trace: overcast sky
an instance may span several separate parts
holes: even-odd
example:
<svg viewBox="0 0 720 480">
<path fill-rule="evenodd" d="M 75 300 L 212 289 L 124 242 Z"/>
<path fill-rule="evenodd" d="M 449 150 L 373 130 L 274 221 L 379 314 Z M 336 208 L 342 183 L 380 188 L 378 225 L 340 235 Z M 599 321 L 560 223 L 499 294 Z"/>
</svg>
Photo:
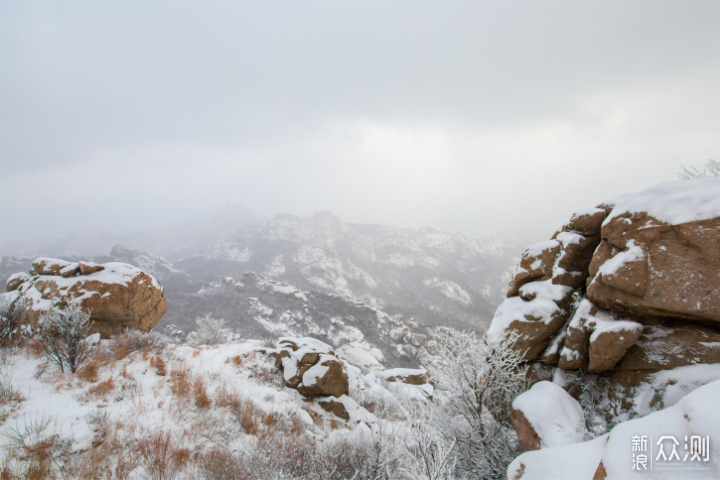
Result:
<svg viewBox="0 0 720 480">
<path fill-rule="evenodd" d="M 0 1 L 0 242 L 43 239 L 89 228 L 123 232 L 170 223 L 240 202 L 262 217 L 282 212 L 303 215 L 327 208 L 349 222 L 416 227 L 430 225 L 475 236 L 510 231 L 549 235 L 575 211 L 614 196 L 675 178 L 681 164 L 701 166 L 709 158 L 720 159 L 720 1 L 428 2 L 20 2 Z"/>
</svg>

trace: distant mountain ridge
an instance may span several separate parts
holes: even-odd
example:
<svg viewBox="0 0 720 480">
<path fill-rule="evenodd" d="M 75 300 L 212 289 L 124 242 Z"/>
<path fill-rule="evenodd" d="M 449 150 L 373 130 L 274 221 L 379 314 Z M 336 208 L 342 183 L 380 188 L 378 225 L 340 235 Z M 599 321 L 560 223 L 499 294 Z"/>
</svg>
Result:
<svg viewBox="0 0 720 480">
<path fill-rule="evenodd" d="M 173 260 L 176 267 L 197 281 L 209 282 L 219 275 L 240 278 L 245 272 L 252 271 L 292 284 L 304 290 L 336 294 L 362 301 L 374 307 L 415 317 L 419 323 L 426 326 L 451 324 L 461 328 L 482 329 L 504 296 L 522 241 L 517 235 L 501 235 L 471 240 L 459 233 L 444 232 L 436 228 L 404 229 L 387 226 L 348 224 L 332 213 L 323 211 L 308 217 L 281 214 L 263 222 L 245 226 L 234 236 L 219 238 L 192 256 Z"/>
<path fill-rule="evenodd" d="M 403 320 L 416 333 L 425 333 L 431 326 L 448 326 L 479 331 L 485 330 L 497 305 L 502 301 L 521 247 L 526 242 L 515 235 L 499 235 L 476 239 L 430 227 L 416 229 L 346 223 L 326 210 L 308 217 L 280 214 L 268 220 L 252 222 L 243 208 L 229 207 L 221 212 L 155 231 L 141 233 L 127 245 L 114 245 L 97 254 L 97 250 L 112 237 L 95 236 L 71 238 L 48 243 L 48 250 L 36 250 L 30 258 L 4 257 L 0 265 L 0 281 L 19 271 L 27 271 L 33 258 L 40 256 L 54 256 L 70 260 L 92 260 L 99 263 L 117 261 L 132 264 L 153 275 L 165 287 L 169 310 L 157 327 L 161 330 L 174 323 L 187 332 L 195 328 L 194 319 L 207 313 L 225 318 L 238 333 L 254 338 L 273 338 L 279 335 L 326 335 L 325 340 L 333 344 L 328 321 L 343 322 L 360 332 L 356 345 L 369 352 L 375 347 L 384 353 L 377 358 L 393 357 L 393 366 L 413 357 L 413 351 L 402 341 L 377 332 L 383 322 L 365 320 L 357 327 L 358 318 L 375 318 L 379 315 Z M 284 284 L 306 296 L 306 305 L 302 306 L 278 293 L 259 287 L 273 283 Z M 255 301 L 272 306 L 273 315 L 264 317 L 252 312 L 251 303 Z M 90 252 L 79 255 L 56 254 L 71 251 L 82 252 L 83 243 Z M 146 250 L 136 245 L 154 245 L 155 250 Z"/>
</svg>

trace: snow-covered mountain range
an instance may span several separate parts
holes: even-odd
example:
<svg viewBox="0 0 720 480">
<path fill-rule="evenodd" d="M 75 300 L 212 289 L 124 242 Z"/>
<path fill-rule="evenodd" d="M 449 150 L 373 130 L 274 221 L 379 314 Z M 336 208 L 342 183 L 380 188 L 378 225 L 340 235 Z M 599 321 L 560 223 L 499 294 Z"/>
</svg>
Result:
<svg viewBox="0 0 720 480">
<path fill-rule="evenodd" d="M 425 334 L 432 325 L 484 331 L 497 305 L 502 301 L 523 241 L 512 234 L 475 239 L 429 227 L 418 229 L 404 229 L 387 226 L 348 224 L 326 210 L 307 217 L 282 214 L 257 223 L 243 208 L 228 208 L 206 218 L 197 218 L 175 226 L 122 239 L 128 246 L 114 245 L 98 255 L 99 243 L 94 235 L 50 242 L 25 258 L 5 256 L 0 264 L 0 280 L 29 269 L 33 257 L 52 255 L 71 260 L 85 259 L 101 263 L 117 261 L 135 265 L 158 279 L 165 289 L 169 310 L 157 328 L 164 331 L 171 324 L 187 333 L 195 328 L 195 319 L 206 314 L 225 319 L 228 326 L 245 338 L 274 338 L 285 335 L 315 335 L 337 348 L 346 345 L 354 362 L 369 366 L 376 362 L 396 366 L 413 366 L 414 349 L 409 336 Z"/>
</svg>

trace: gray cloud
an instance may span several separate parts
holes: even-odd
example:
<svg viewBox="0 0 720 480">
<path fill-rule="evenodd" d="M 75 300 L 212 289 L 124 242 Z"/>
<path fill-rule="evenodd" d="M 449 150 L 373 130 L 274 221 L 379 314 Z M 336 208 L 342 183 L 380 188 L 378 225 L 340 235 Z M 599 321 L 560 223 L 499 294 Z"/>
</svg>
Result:
<svg viewBox="0 0 720 480">
<path fill-rule="evenodd" d="M 239 201 L 263 216 L 283 212 L 302 214 L 329 208 L 348 221 L 414 226 L 429 224 L 474 235 L 520 229 L 549 233 L 573 211 L 615 195 L 672 179 L 680 164 L 701 164 L 707 158 L 720 158 L 720 5 L 714 2 L 98 2 L 1 3 L 0 100 L 0 241 L 34 239 L 92 227 L 123 231 L 163 224 Z"/>
</svg>

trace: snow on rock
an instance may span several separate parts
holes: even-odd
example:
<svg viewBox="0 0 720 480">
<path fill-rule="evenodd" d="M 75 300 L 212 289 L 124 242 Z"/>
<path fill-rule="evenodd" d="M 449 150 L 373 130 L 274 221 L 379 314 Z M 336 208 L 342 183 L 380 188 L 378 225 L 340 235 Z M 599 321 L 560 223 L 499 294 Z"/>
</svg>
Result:
<svg viewBox="0 0 720 480">
<path fill-rule="evenodd" d="M 423 285 L 435 288 L 448 298 L 469 306 L 472 302 L 472 301 L 468 293 L 463 290 L 459 285 L 447 279 L 443 279 L 438 277 L 433 277 L 435 278 L 423 280 Z"/>
<path fill-rule="evenodd" d="M 533 385 L 531 389 L 518 396 L 513 402 L 510 416 L 516 430 L 520 442 L 524 451 L 535 450 L 566 445 L 582 441 L 586 433 L 583 411 L 578 402 L 574 399 L 561 387 L 551 382 L 543 381 Z"/>
<path fill-rule="evenodd" d="M 349 387 L 348 377 L 345 366 L 335 355 L 330 346 L 316 339 L 309 337 L 301 338 L 280 338 L 276 348 L 267 350 L 266 353 L 276 358 L 276 363 L 282 366 L 284 378 L 286 385 L 307 396 L 330 396 L 339 397 L 348 393 Z"/>
<path fill-rule="evenodd" d="M 716 177 L 686 181 L 684 180 L 667 182 L 656 185 L 637 193 L 626 194 L 604 202 L 605 204 L 613 206 L 612 211 L 605 221 L 606 225 L 614 219 L 623 215 L 643 212 L 660 221 L 672 225 L 707 220 L 720 217 L 720 178 Z"/>
<path fill-rule="evenodd" d="M 237 288 L 241 288 L 245 285 L 243 283 L 232 278 L 233 277 L 218 276 L 215 280 L 203 286 L 198 292 L 199 295 L 215 295 L 225 293 L 228 289 Z"/>
<path fill-rule="evenodd" d="M 217 240 L 212 244 L 202 249 L 201 254 L 207 258 L 218 259 L 222 259 L 241 263 L 249 261 L 252 257 L 252 254 L 248 248 L 240 249 L 234 243 L 227 239 L 222 238 Z"/>
<path fill-rule="evenodd" d="M 343 395 L 337 398 L 333 397 L 326 397 L 318 399 L 317 402 L 323 409 L 336 415 L 352 424 L 355 424 L 363 422 L 367 424 L 377 423 L 377 417 L 359 405 L 357 402 L 347 395 Z"/>
<path fill-rule="evenodd" d="M 107 337 L 120 333 L 127 328 L 148 331 L 154 327 L 167 310 L 167 305 L 162 287 L 152 276 L 133 266 L 127 264 L 112 262 L 101 265 L 68 262 L 49 258 L 39 258 L 34 261 L 29 275 L 15 276 L 12 285 L 26 303 L 27 309 L 27 321 L 35 323 L 43 313 L 53 308 L 64 308 L 71 303 L 79 303 L 82 308 L 91 313 L 92 331 Z"/>
<path fill-rule="evenodd" d="M 430 376 L 429 372 L 424 369 L 414 369 L 396 368 L 383 371 L 377 374 L 379 378 L 388 382 L 400 382 L 411 385 L 423 385 L 428 383 Z"/>
<path fill-rule="evenodd" d="M 651 478 L 662 480 L 674 480 L 678 478 L 715 479 L 720 477 L 720 444 L 717 440 L 720 430 L 720 411 L 717 407 L 717 400 L 720 396 L 720 381 L 715 381 L 698 388 L 671 407 L 615 426 L 609 433 L 591 441 L 527 452 L 519 456 L 510 464 L 507 474 L 508 480 L 561 480 L 565 479 L 582 480 L 627 480 Z M 691 449 L 693 437 L 704 441 L 709 439 L 707 450 Z M 645 455 L 646 463 L 638 465 L 639 455 Z M 672 455 L 673 447 L 676 447 L 676 457 Z M 662 447 L 664 458 L 659 452 Z M 633 444 L 639 447 L 633 450 Z M 643 436 L 645 441 L 643 450 Z"/>
<path fill-rule="evenodd" d="M 610 370 L 624 357 L 626 353 L 637 341 L 643 332 L 643 325 L 634 321 L 614 319 L 610 313 L 596 308 L 589 300 L 583 299 L 580 303 L 573 318 L 567 328 L 567 333 L 564 339 L 564 346 L 560 355 L 559 366 L 564 369 L 576 369 L 581 368 L 593 373 L 604 372 Z"/>
</svg>

